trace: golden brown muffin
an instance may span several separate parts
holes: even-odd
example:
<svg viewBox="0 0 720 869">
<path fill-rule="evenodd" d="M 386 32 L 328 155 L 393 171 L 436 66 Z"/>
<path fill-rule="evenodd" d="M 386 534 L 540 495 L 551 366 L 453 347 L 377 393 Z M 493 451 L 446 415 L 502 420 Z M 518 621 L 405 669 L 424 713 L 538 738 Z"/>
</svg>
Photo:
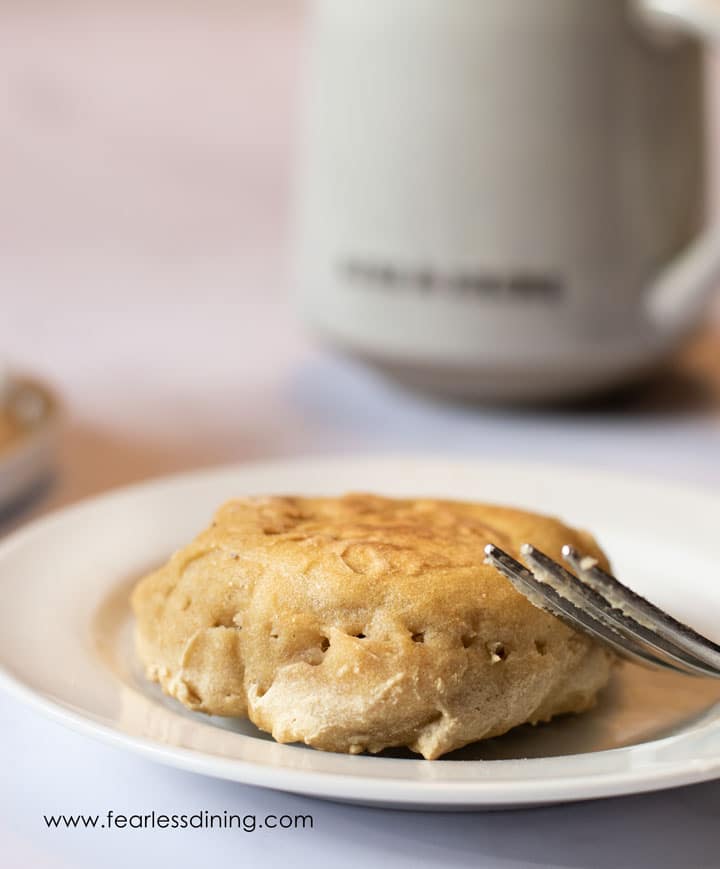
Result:
<svg viewBox="0 0 720 869">
<path fill-rule="evenodd" d="M 246 716 L 280 742 L 303 742 L 318 749 L 355 753 L 405 745 L 431 759 L 475 741 L 501 734 L 522 723 L 546 721 L 557 714 L 587 710 L 608 679 L 614 658 L 610 652 L 529 603 L 505 578 L 484 563 L 484 546 L 490 541 L 515 554 L 526 540 L 558 558 L 562 544 L 572 544 L 609 565 L 591 535 L 570 529 L 557 520 L 504 507 L 427 499 L 403 500 L 354 493 L 339 498 L 261 497 L 232 500 L 219 509 L 210 528 L 137 585 L 131 599 L 137 618 L 137 645 L 148 677 L 191 709 L 224 716 Z"/>
</svg>

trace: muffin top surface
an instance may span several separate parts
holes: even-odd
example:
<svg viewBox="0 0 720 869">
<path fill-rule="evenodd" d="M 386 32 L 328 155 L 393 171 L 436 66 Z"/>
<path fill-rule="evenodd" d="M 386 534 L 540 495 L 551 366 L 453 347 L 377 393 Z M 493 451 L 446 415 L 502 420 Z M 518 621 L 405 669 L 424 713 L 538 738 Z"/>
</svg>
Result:
<svg viewBox="0 0 720 869">
<path fill-rule="evenodd" d="M 338 498 L 260 497 L 231 500 L 219 509 L 211 526 L 173 559 L 180 570 L 209 558 L 230 583 L 246 589 L 255 606 L 259 605 L 258 593 L 278 615 L 294 611 L 367 636 L 370 629 L 389 618 L 413 633 L 446 625 L 448 621 L 501 612 L 510 625 L 517 617 L 550 618 L 537 610 L 493 568 L 484 564 L 484 546 L 492 542 L 517 555 L 521 543 L 530 542 L 557 558 L 563 544 L 571 543 L 608 564 L 592 537 L 569 528 L 557 520 L 507 507 L 432 499 L 396 499 L 366 494 L 349 494 Z"/>
</svg>

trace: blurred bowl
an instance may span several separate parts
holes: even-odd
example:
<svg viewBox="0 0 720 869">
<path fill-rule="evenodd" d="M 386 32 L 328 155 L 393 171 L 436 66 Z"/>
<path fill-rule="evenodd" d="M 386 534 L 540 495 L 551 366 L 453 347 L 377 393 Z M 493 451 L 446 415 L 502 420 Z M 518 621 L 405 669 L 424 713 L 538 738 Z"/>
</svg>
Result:
<svg viewBox="0 0 720 869">
<path fill-rule="evenodd" d="M 0 511 L 7 510 L 47 482 L 51 476 L 55 465 L 59 428 L 60 404 L 58 398 L 46 385 L 32 378 L 7 376 L 0 370 Z"/>
</svg>

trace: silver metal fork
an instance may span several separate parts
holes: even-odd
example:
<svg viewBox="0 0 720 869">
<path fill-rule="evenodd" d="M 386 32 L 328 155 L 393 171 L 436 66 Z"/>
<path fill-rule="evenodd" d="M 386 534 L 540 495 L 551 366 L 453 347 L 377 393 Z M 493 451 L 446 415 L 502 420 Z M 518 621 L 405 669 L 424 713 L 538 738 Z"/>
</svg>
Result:
<svg viewBox="0 0 720 869">
<path fill-rule="evenodd" d="M 582 555 L 569 545 L 562 548 L 562 558 L 573 572 L 529 544 L 523 545 L 520 551 L 527 567 L 496 546 L 490 544 L 485 549 L 485 562 L 496 568 L 534 605 L 558 617 L 575 629 L 579 629 L 605 644 L 624 657 L 638 663 L 672 670 L 694 676 L 720 678 L 720 646 L 674 618 L 624 585 L 613 576 L 601 569 L 594 558 Z"/>
</svg>

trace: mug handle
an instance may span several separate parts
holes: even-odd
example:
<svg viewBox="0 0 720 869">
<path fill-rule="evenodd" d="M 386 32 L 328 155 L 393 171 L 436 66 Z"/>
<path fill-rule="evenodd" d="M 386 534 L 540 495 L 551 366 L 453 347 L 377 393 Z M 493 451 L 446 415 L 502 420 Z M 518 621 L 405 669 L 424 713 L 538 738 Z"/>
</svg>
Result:
<svg viewBox="0 0 720 869">
<path fill-rule="evenodd" d="M 709 299 L 720 284 L 720 225 L 717 221 L 708 227 L 675 262 L 670 265 L 651 288 L 648 298 L 650 319 L 654 326 L 664 334 L 676 335 L 688 332 L 697 324 Z M 644 22 L 670 30 L 682 30 L 707 41 L 720 43 L 720 0 L 634 0 L 635 10 Z"/>
<path fill-rule="evenodd" d="M 720 2 L 716 0 L 634 0 L 636 8 L 641 17 L 652 23 L 673 28 L 680 28 L 704 39 L 720 40 Z"/>
</svg>

